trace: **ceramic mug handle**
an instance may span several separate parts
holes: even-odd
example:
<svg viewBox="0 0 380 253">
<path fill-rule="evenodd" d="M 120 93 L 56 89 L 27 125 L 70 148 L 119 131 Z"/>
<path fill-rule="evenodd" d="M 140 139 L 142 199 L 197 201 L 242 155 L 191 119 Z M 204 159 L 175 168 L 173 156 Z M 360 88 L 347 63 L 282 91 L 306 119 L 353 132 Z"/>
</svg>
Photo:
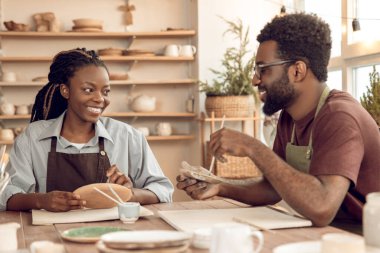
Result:
<svg viewBox="0 0 380 253">
<path fill-rule="evenodd" d="M 264 240 L 263 233 L 259 231 L 253 231 L 252 234 L 252 236 L 257 238 L 258 240 L 258 244 L 255 248 L 253 252 L 253 253 L 257 253 L 260 252 L 263 246 Z"/>
<path fill-rule="evenodd" d="M 197 51 L 195 46 L 191 45 L 193 46 L 191 46 L 193 54 L 196 54 L 196 50 Z"/>
</svg>

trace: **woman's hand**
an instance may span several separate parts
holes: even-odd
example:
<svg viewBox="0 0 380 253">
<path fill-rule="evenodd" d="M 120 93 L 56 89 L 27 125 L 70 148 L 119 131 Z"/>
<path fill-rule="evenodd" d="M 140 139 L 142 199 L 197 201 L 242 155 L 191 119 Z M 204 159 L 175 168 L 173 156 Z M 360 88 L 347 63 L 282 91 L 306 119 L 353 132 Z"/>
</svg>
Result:
<svg viewBox="0 0 380 253">
<path fill-rule="evenodd" d="M 178 175 L 176 179 L 177 183 L 176 187 L 181 190 L 183 190 L 192 198 L 197 200 L 201 200 L 208 199 L 210 198 L 218 195 L 220 190 L 219 185 L 220 184 L 212 184 L 207 182 L 199 181 L 195 179 L 189 178 L 182 175 Z"/>
<path fill-rule="evenodd" d="M 133 188 L 133 184 L 130 178 L 124 174 L 118 169 L 116 165 L 113 165 L 107 170 L 106 175 L 108 178 L 108 182 L 126 186 L 126 187 L 131 189 Z"/>
<path fill-rule="evenodd" d="M 37 200 L 37 207 L 41 209 L 44 209 L 48 211 L 57 212 L 70 211 L 68 210 L 80 209 L 84 207 L 86 203 L 86 201 L 80 199 L 80 195 L 69 192 L 59 191 L 52 191 L 44 194 L 39 194 L 39 196 Z"/>
</svg>

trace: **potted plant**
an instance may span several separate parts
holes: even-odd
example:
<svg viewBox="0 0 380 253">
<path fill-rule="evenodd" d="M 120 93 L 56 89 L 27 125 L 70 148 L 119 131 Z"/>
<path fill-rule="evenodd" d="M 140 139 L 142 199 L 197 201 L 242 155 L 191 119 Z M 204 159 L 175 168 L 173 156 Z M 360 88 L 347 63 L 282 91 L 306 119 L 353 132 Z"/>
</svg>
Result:
<svg viewBox="0 0 380 253">
<path fill-rule="evenodd" d="M 380 125 L 380 76 L 376 69 L 374 65 L 373 71 L 370 75 L 370 87 L 367 87 L 367 91 L 360 100 L 360 101 L 362 105 L 370 114 L 376 122 L 379 127 Z"/>
<path fill-rule="evenodd" d="M 218 70 L 214 69 L 209 70 L 217 76 L 209 83 L 200 81 L 200 91 L 206 93 L 206 97 L 205 106 L 207 114 L 210 116 L 212 111 L 215 113 L 215 117 L 221 117 L 224 115 L 227 117 L 243 117 L 252 115 L 255 108 L 255 101 L 260 102 L 257 98 L 257 93 L 251 82 L 253 74 L 253 69 L 255 57 L 247 48 L 249 43 L 249 28 L 244 29 L 242 22 L 240 19 L 236 22 L 231 21 L 221 18 L 227 23 L 228 28 L 223 34 L 232 34 L 234 38 L 239 40 L 239 46 L 226 48 L 222 61 L 222 69 Z"/>
</svg>

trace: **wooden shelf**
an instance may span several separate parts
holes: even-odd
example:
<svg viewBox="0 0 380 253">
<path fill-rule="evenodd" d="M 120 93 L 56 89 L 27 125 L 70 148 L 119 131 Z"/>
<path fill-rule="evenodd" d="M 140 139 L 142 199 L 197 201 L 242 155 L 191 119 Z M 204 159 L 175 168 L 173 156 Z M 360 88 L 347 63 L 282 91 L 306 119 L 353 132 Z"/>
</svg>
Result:
<svg viewBox="0 0 380 253">
<path fill-rule="evenodd" d="M 193 135 L 173 135 L 169 136 L 148 136 L 145 138 L 149 141 L 172 141 L 187 140 L 191 140 L 195 139 L 195 136 Z M 14 141 L 0 141 L 0 145 L 13 145 Z"/>
<path fill-rule="evenodd" d="M 161 56 L 104 56 L 100 58 L 105 61 L 112 62 L 138 61 L 156 61 L 160 62 L 171 61 L 193 61 L 195 57 L 187 57 L 181 56 L 177 57 Z M 1 56 L 0 58 L 0 62 L 50 62 L 52 61 L 52 57 L 46 56 Z"/>
<path fill-rule="evenodd" d="M 121 80 L 109 81 L 112 86 L 134 85 L 166 85 L 164 84 L 171 85 L 175 84 L 182 85 L 186 85 L 193 84 L 197 82 L 195 79 L 173 79 L 169 80 Z M 23 81 L 11 82 L 1 82 L 0 80 L 0 87 L 26 87 L 30 86 L 33 87 L 38 86 L 42 86 L 46 84 L 46 82 Z"/>
<path fill-rule="evenodd" d="M 171 140 L 192 140 L 196 137 L 193 135 L 172 135 L 170 136 L 147 136 L 147 140 L 150 141 L 154 141 Z"/>
<path fill-rule="evenodd" d="M 100 38 L 104 39 L 127 38 L 145 38 L 149 39 L 158 38 L 183 37 L 190 37 L 195 35 L 197 33 L 193 30 L 180 30 L 176 31 L 169 31 L 147 32 L 74 32 L 70 31 L 66 32 L 21 32 L 1 31 L 0 34 L 1 37 L 6 37 L 39 38 L 79 38 L 83 37 L 86 38 Z"/>
<path fill-rule="evenodd" d="M 166 118 L 170 117 L 177 118 L 191 118 L 196 116 L 196 114 L 194 113 L 171 112 L 151 112 L 147 113 L 137 112 L 111 112 L 109 113 L 104 113 L 103 116 L 116 118 L 129 117 L 155 117 L 159 118 L 161 117 Z M 0 120 L 9 120 L 26 119 L 30 119 L 31 115 L 27 114 L 28 115 L 0 115 Z"/>
</svg>

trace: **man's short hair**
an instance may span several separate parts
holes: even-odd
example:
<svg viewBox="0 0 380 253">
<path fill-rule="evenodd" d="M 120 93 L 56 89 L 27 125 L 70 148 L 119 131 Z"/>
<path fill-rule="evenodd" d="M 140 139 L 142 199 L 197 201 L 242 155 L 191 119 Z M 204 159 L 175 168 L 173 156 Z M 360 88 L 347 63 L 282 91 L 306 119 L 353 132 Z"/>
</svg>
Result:
<svg viewBox="0 0 380 253">
<path fill-rule="evenodd" d="M 276 41 L 278 46 L 278 54 L 281 59 L 292 59 L 305 61 L 308 66 L 319 81 L 327 81 L 327 68 L 330 56 L 332 44 L 329 25 L 314 14 L 296 13 L 294 14 L 288 14 L 282 17 L 277 16 L 270 22 L 266 24 L 257 37 L 257 41 L 260 43 L 271 40 Z"/>
</svg>

